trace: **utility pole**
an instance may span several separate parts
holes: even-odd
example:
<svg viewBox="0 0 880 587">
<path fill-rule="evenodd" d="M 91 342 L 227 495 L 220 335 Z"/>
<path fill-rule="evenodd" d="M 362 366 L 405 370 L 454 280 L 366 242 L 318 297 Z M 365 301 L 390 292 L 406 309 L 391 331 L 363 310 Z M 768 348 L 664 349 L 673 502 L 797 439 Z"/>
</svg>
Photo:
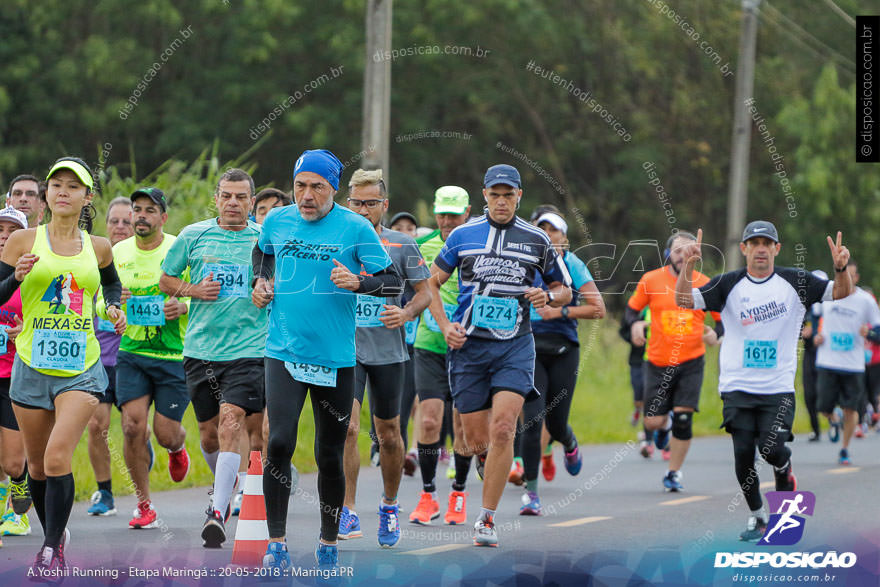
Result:
<svg viewBox="0 0 880 587">
<path fill-rule="evenodd" d="M 366 14 L 366 62 L 364 82 L 362 148 L 365 154 L 361 166 L 366 169 L 383 169 L 386 186 L 389 185 L 389 153 L 391 68 L 392 0 L 368 0 Z"/>
<path fill-rule="evenodd" d="M 750 141 L 752 132 L 748 107 L 745 102 L 753 96 L 757 29 L 758 25 L 757 13 L 760 0 L 742 0 L 743 13 L 738 63 L 737 68 L 734 110 L 735 114 L 731 150 L 731 171 L 729 189 L 727 217 L 726 260 L 726 270 L 741 268 L 743 259 L 738 246 L 741 240 L 742 231 L 745 225 L 747 209 Z"/>
</svg>

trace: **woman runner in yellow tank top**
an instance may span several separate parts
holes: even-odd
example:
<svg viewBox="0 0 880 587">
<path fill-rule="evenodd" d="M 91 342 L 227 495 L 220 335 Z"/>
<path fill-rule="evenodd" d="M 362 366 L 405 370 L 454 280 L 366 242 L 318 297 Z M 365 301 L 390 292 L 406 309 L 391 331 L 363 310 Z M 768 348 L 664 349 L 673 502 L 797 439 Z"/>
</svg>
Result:
<svg viewBox="0 0 880 587">
<path fill-rule="evenodd" d="M 49 170 L 46 203 L 51 214 L 49 224 L 18 231 L 9 237 L 0 260 L 0 304 L 20 286 L 24 321 L 11 374 L 10 391 L 14 411 L 24 439 L 30 490 L 34 506 L 44 530 L 45 540 L 32 567 L 34 576 L 48 582 L 60 581 L 65 573 L 64 548 L 69 537 L 66 527 L 74 500 L 75 490 L 71 466 L 73 452 L 98 402 L 94 396 L 104 394 L 107 381 L 92 323 L 92 299 L 102 285 L 109 316 L 120 335 L 126 328 L 125 314 L 119 310 L 121 287 L 113 262 L 110 243 L 107 239 L 88 235 L 93 183 L 91 171 L 83 161 L 75 158 L 61 158 Z"/>
</svg>

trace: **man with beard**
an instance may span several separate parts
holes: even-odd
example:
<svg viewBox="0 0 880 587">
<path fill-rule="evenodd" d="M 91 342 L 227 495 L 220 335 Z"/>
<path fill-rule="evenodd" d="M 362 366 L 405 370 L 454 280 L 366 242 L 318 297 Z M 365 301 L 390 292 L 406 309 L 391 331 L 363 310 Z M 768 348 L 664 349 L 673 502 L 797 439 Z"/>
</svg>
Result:
<svg viewBox="0 0 880 587">
<path fill-rule="evenodd" d="M 684 262 L 683 248 L 697 239 L 690 232 L 678 231 L 667 240 L 664 256 L 668 264 L 643 275 L 626 309 L 625 322 L 629 324 L 632 344 L 640 346 L 645 344 L 645 321 L 639 319 L 639 314 L 646 306 L 650 308 L 652 330 L 650 338 L 647 342 L 647 360 L 644 364 L 644 426 L 647 431 L 653 431 L 656 447 L 661 450 L 670 448 L 669 468 L 662 481 L 666 491 L 677 492 L 683 489 L 681 469 L 691 442 L 693 413 L 698 409 L 704 366 L 705 344 L 716 345 L 723 333 L 719 313 L 712 313 L 716 325 L 714 330 L 704 324 L 705 311 L 678 308 L 675 297 L 675 284 Z M 708 277 L 695 271 L 694 284 L 697 288 L 708 282 Z M 672 440 L 668 439 L 671 427 Z"/>
<path fill-rule="evenodd" d="M 116 369 L 116 402 L 122 414 L 123 452 L 138 501 L 136 513 L 128 525 L 134 529 L 158 527 L 156 510 L 151 506 L 149 476 L 153 461 L 148 421 L 150 405 L 155 405 L 152 429 L 160 446 L 169 451 L 169 473 L 173 481 L 182 482 L 189 469 L 189 457 L 185 447 L 186 432 L 181 422 L 189 401 L 182 363 L 183 342 L 188 320 L 188 301 L 165 295 L 160 289 L 161 265 L 177 238 L 162 231 L 168 218 L 165 194 L 157 188 L 147 186 L 131 194 L 134 236 L 118 243 L 113 247 L 114 259 L 123 287 L 122 300 L 128 323 L 119 346 Z M 98 314 L 102 314 L 103 306 L 99 301 Z"/>
<path fill-rule="evenodd" d="M 266 400 L 269 431 L 263 479 L 269 542 L 263 565 L 272 574 L 290 573 L 291 561 L 286 542 L 288 505 L 292 484 L 291 460 L 296 446 L 300 416 L 306 397 L 310 397 L 315 425 L 315 459 L 317 466 L 321 529 L 315 556 L 320 569 L 332 574 L 337 567 L 340 516 L 345 495 L 344 449 L 354 396 L 356 356 L 356 293 L 381 297 L 400 296 L 404 286 L 370 221 L 333 202 L 343 165 L 333 153 L 325 149 L 305 151 L 294 164 L 293 176 L 295 205 L 272 210 L 266 218 L 257 246 L 253 250 L 253 265 L 256 277 L 252 300 L 260 308 L 273 304 L 265 347 Z"/>
<path fill-rule="evenodd" d="M 339 539 L 354 538 L 361 535 L 360 521 L 355 510 L 355 502 L 360 461 L 357 443 L 360 426 L 360 414 L 366 385 L 369 380 L 369 401 L 378 440 L 384 492 L 379 508 L 378 542 L 381 547 L 390 548 L 398 542 L 400 535 L 397 495 L 403 468 L 404 447 L 400 428 L 406 425 L 408 413 L 401 418 L 401 399 L 409 355 L 406 347 L 404 325 L 418 317 L 427 307 L 431 298 L 427 283 L 430 273 L 413 238 L 382 226 L 381 220 L 388 207 L 388 196 L 381 169 L 369 171 L 357 169 L 349 182 L 348 208 L 370 221 L 392 261 L 394 268 L 405 280 L 406 286 L 403 294 L 410 300 L 404 304 L 399 296 L 384 298 L 362 295 L 357 297 L 356 318 L 356 341 L 355 394 L 344 453 L 346 496 L 340 522 Z"/>
</svg>

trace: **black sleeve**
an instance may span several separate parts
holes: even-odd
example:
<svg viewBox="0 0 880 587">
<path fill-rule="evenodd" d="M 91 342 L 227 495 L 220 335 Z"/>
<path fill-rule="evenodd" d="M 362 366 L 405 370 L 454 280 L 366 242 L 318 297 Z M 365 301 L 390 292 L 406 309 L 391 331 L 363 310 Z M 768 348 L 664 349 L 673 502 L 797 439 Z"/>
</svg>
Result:
<svg viewBox="0 0 880 587">
<path fill-rule="evenodd" d="M 735 285 L 746 276 L 746 269 L 740 269 L 713 277 L 710 281 L 698 289 L 701 293 L 705 304 L 705 311 L 721 312 L 725 306 L 727 298 Z"/>
<path fill-rule="evenodd" d="M 814 303 L 821 302 L 828 285 L 829 280 L 822 279 L 815 276 L 809 271 L 804 269 L 785 267 L 777 267 L 774 272 L 787 281 L 796 291 L 799 299 L 809 311 Z"/>
<path fill-rule="evenodd" d="M 631 328 L 632 324 L 639 320 L 641 313 L 634 310 L 627 305 L 623 316 L 621 320 L 621 325 L 619 331 L 620 336 L 627 342 L 631 344 Z"/>
<path fill-rule="evenodd" d="M 372 276 L 368 276 L 358 275 L 361 283 L 355 293 L 371 295 L 381 297 L 397 296 L 403 294 L 403 280 L 392 264 L 381 271 Z"/>
<path fill-rule="evenodd" d="M 259 244 L 255 244 L 252 253 L 252 263 L 254 279 L 261 278 L 268 280 L 274 276 L 275 268 L 275 256 L 264 252 L 259 246 Z"/>
<path fill-rule="evenodd" d="M 122 285 L 119 279 L 117 271 L 115 267 L 115 263 L 112 262 L 105 267 L 99 269 L 104 300 L 107 307 L 113 305 L 117 307 L 121 307 L 121 299 Z"/>
<path fill-rule="evenodd" d="M 719 321 L 715 323 L 714 330 L 716 334 L 719 339 L 724 336 L 724 330 L 723 323 Z"/>
<path fill-rule="evenodd" d="M 15 267 L 0 261 L 0 304 L 6 303 L 9 300 L 20 285 L 19 281 L 15 279 Z"/>
</svg>

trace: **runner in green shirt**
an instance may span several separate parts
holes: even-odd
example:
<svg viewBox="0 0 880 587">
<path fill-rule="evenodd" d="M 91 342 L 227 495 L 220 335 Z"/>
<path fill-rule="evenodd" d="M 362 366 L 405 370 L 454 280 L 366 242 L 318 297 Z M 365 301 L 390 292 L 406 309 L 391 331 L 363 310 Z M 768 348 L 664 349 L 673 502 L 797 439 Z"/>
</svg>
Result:
<svg viewBox="0 0 880 587">
<path fill-rule="evenodd" d="M 415 384 L 419 400 L 420 425 L 418 444 L 419 465 L 422 475 L 423 489 L 417 506 L 409 518 L 411 523 L 428 524 L 440 515 L 435 478 L 441 445 L 441 429 L 446 402 L 452 402 L 447 376 L 446 361 L 447 344 L 430 310 L 425 310 L 419 323 L 414 349 Z M 471 209 L 467 192 L 459 186 L 442 186 L 435 192 L 434 211 L 438 229 L 417 241 L 426 264 L 430 266 L 442 248 L 446 239 L 453 229 L 467 222 Z M 448 501 L 448 508 L 444 520 L 448 524 L 463 524 L 466 519 L 466 502 L 465 483 L 472 458 L 463 441 L 459 411 L 453 410 L 455 480 Z M 440 297 L 447 317 L 451 317 L 457 307 L 459 290 L 457 270 L 440 288 Z"/>
<path fill-rule="evenodd" d="M 188 473 L 190 461 L 185 446 L 186 431 L 180 422 L 190 401 L 182 364 L 183 338 L 187 323 L 188 301 L 165 295 L 159 288 L 162 263 L 176 239 L 162 230 L 168 218 L 166 198 L 162 191 L 153 187 L 144 187 L 131 194 L 134 236 L 118 243 L 113 247 L 114 261 L 123 286 L 122 300 L 128 323 L 120 343 L 116 368 L 116 402 L 121 412 L 124 438 L 124 456 L 138 499 L 137 508 L 129 526 L 135 529 L 158 527 L 157 512 L 151 505 L 149 475 L 154 460 L 148 424 L 150 404 L 156 404 L 152 427 L 158 443 L 169 452 L 169 473 L 173 481 L 180 483 Z M 98 314 L 102 316 L 103 310 L 99 301 Z"/>
</svg>

